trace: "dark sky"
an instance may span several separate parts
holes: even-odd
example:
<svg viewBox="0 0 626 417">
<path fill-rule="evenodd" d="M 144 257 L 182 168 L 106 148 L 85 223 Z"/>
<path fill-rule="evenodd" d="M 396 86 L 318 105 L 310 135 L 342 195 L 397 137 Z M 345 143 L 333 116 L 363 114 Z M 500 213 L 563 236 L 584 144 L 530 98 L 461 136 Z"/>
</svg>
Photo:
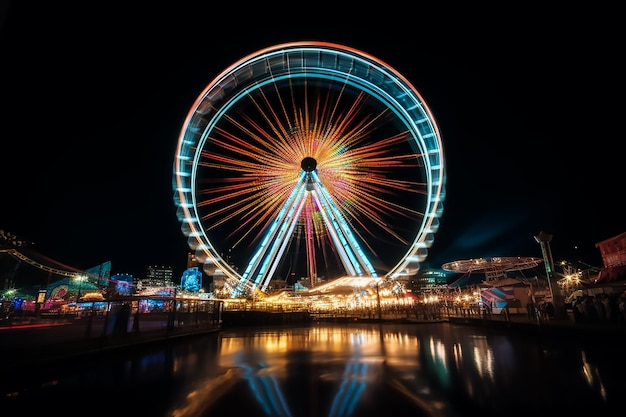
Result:
<svg viewBox="0 0 626 417">
<path fill-rule="evenodd" d="M 193 101 L 213 78 L 235 61 L 262 48 L 288 41 L 316 40 L 340 43 L 374 55 L 400 72 L 416 87 L 434 114 L 441 131 L 448 170 L 445 209 L 427 261 L 433 268 L 454 260 L 499 256 L 541 256 L 541 248 L 534 238 L 541 230 L 554 235 L 551 244 L 554 259 L 580 260 L 600 267 L 601 259 L 596 243 L 626 231 L 621 200 L 624 183 L 622 148 L 624 107 L 623 23 L 617 20 L 622 11 L 607 9 L 529 10 L 477 9 L 405 9 L 402 2 L 383 2 L 360 11 L 317 2 L 296 10 L 291 6 L 245 6 L 240 2 L 219 6 L 176 5 L 120 6 L 103 1 L 69 7 L 48 2 L 19 1 L 4 6 L 0 36 L 0 121 L 0 228 L 33 242 L 33 248 L 56 261 L 82 269 L 110 260 L 113 272 L 144 276 L 147 264 L 173 265 L 176 276 L 183 271 L 189 249 L 176 218 L 172 187 L 172 167 L 179 131 Z"/>
</svg>

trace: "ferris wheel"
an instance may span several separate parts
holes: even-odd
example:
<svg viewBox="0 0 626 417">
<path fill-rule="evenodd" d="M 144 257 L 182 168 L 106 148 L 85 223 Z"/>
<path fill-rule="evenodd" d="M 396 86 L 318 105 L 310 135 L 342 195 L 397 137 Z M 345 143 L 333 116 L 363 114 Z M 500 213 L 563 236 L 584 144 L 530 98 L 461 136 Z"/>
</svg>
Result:
<svg viewBox="0 0 626 417">
<path fill-rule="evenodd" d="M 313 41 L 279 44 L 244 57 L 223 71 L 202 91 L 190 109 L 180 132 L 174 163 L 173 189 L 182 230 L 197 258 L 209 276 L 223 278 L 230 297 L 242 297 L 254 291 L 268 291 L 273 280 L 308 279 L 311 286 L 341 277 L 395 278 L 416 273 L 426 256 L 439 226 L 445 194 L 444 154 L 438 126 L 426 103 L 406 78 L 381 60 L 356 49 L 337 44 Z"/>
</svg>

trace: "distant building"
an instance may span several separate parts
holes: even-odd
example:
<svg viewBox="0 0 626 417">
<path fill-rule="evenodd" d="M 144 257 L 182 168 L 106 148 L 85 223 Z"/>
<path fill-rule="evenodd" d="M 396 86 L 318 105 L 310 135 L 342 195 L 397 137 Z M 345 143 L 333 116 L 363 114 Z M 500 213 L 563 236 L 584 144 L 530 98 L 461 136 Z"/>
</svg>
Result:
<svg viewBox="0 0 626 417">
<path fill-rule="evenodd" d="M 175 286 L 173 279 L 173 271 L 172 267 L 168 266 L 156 266 L 148 266 L 146 276 L 147 277 L 141 280 L 141 285 L 143 288 L 150 287 L 171 287 Z"/>
<path fill-rule="evenodd" d="M 595 282 L 608 282 L 626 279 L 626 232 L 594 244 L 600 250 L 603 264 L 603 266 Z"/>
<path fill-rule="evenodd" d="M 410 277 L 406 285 L 407 289 L 408 290 L 414 293 L 436 293 L 447 289 L 447 283 L 450 273 L 444 270 L 438 269 L 428 269 L 420 269 L 416 275 Z"/>
<path fill-rule="evenodd" d="M 278 279 L 276 278 L 271 280 L 267 289 L 268 292 L 270 293 L 282 290 L 287 288 L 287 282 L 286 280 Z"/>
<path fill-rule="evenodd" d="M 199 261 L 196 256 L 195 253 L 189 252 L 187 258 L 187 268 L 199 267 L 202 266 L 202 262 Z"/>
</svg>

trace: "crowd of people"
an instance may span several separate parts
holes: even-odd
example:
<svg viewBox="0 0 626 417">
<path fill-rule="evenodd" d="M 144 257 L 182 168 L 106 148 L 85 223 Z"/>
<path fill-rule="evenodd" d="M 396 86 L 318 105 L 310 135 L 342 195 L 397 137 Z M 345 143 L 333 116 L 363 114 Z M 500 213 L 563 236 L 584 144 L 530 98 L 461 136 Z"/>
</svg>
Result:
<svg viewBox="0 0 626 417">
<path fill-rule="evenodd" d="M 621 294 L 610 294 L 602 293 L 594 295 L 581 295 L 576 297 L 572 302 L 572 310 L 575 322 L 580 323 L 610 323 L 626 325 L 626 291 Z"/>
</svg>

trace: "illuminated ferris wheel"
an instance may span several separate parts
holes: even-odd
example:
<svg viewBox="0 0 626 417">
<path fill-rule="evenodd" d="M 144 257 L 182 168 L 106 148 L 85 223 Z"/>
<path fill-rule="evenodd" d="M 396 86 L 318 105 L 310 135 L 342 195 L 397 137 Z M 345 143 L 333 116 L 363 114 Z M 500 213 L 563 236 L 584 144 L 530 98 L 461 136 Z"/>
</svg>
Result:
<svg viewBox="0 0 626 417">
<path fill-rule="evenodd" d="M 375 57 L 342 45 L 320 42 L 296 42 L 273 46 L 256 52 L 236 62 L 216 77 L 200 94 L 191 108 L 182 127 L 175 156 L 173 186 L 183 233 L 206 273 L 216 278 L 222 275 L 230 297 L 243 297 L 254 291 L 268 291 L 274 279 L 308 279 L 311 286 L 340 277 L 394 278 L 415 273 L 425 259 L 439 225 L 445 193 L 445 177 L 443 151 L 440 133 L 431 112 L 418 92 L 402 75 Z"/>
</svg>

